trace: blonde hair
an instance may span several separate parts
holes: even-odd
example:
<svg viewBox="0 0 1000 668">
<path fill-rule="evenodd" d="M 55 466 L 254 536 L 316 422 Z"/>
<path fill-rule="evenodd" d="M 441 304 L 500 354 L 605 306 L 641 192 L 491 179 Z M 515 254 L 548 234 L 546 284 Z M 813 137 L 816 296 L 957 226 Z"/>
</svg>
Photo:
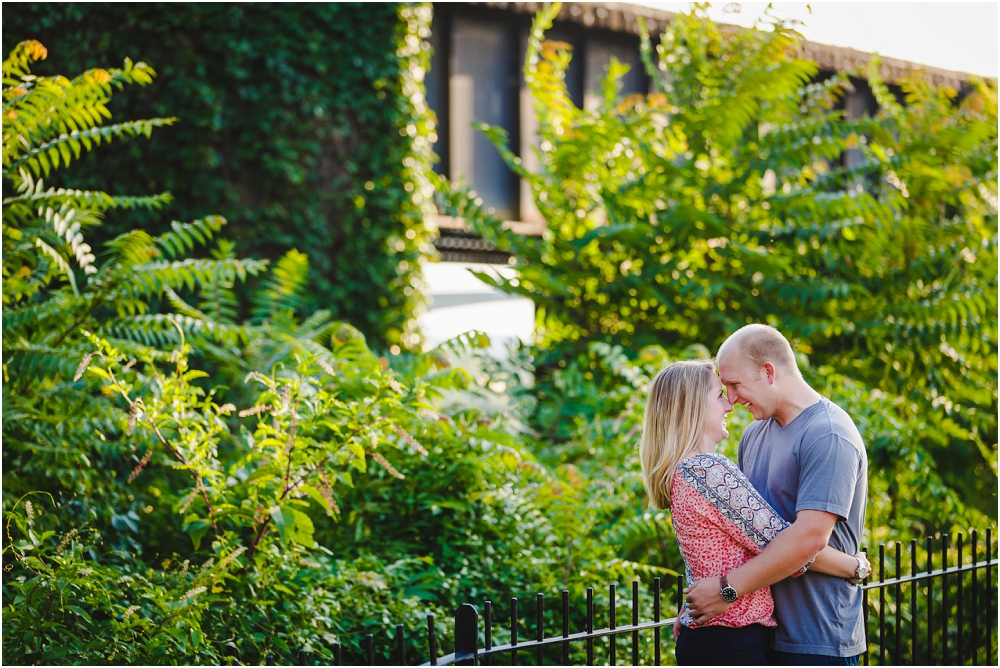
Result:
<svg viewBox="0 0 1000 668">
<path fill-rule="evenodd" d="M 795 377 L 801 378 L 801 373 L 799 369 L 790 342 L 776 329 L 766 324 L 750 324 L 741 328 L 729 336 L 720 347 L 715 359 L 721 363 L 722 356 L 731 352 L 742 357 L 742 362 L 758 371 L 765 362 L 769 362 L 779 369 Z"/>
<path fill-rule="evenodd" d="M 701 444 L 704 420 L 707 404 L 706 398 L 713 385 L 719 383 L 712 360 L 687 360 L 673 363 L 659 372 L 651 383 L 645 411 L 644 428 L 640 445 L 640 457 L 644 478 L 644 485 L 652 506 L 659 509 L 669 508 L 673 478 L 679 463 L 696 452 Z"/>
</svg>

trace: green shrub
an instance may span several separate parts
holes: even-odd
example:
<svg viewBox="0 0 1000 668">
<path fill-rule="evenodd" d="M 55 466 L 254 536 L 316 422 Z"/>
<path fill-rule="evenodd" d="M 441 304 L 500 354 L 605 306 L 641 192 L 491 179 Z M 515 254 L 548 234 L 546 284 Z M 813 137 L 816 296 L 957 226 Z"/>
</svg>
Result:
<svg viewBox="0 0 1000 668">
<path fill-rule="evenodd" d="M 17 194 L 3 201 L 4 339 L 3 429 L 5 540 L 3 552 L 4 661 L 15 663 L 204 663 L 293 662 L 304 650 L 329 663 L 334 641 L 360 656 L 362 632 L 401 622 L 408 626 L 408 657 L 418 658 L 425 612 L 436 612 L 443 636 L 450 607 L 457 598 L 503 595 L 558 580 L 550 548 L 552 529 L 541 503 L 549 477 L 522 447 L 515 418 L 467 408 L 470 375 L 449 360 L 456 350 L 475 356 L 490 344 L 484 336 L 467 336 L 428 354 L 398 356 L 396 370 L 369 349 L 362 332 L 320 310 L 304 318 L 309 259 L 292 249 L 268 271 L 266 261 L 237 259 L 232 244 L 218 239 L 206 259 L 188 255 L 213 240 L 225 221 L 215 216 L 157 235 L 131 229 L 93 252 L 85 239 L 109 212 L 128 206 L 155 210 L 167 197 L 130 197 L 48 187 L 40 181 L 80 158 L 98 142 L 170 124 L 171 119 L 105 124 L 113 84 L 150 83 L 153 72 L 141 62 L 118 70 L 92 70 L 75 79 L 32 76 L 27 66 L 46 53 L 39 43 L 21 44 L 4 64 L 5 129 L 3 177 Z M 235 285 L 253 275 L 260 281 L 249 293 L 250 318 L 240 320 Z M 394 651 L 381 634 L 377 651 L 388 659 Z M 489 394 L 490 377 L 473 386 L 480 397 Z"/>
<path fill-rule="evenodd" d="M 539 173 L 529 173 L 509 150 L 503 129 L 481 126 L 517 174 L 528 181 L 549 229 L 543 237 L 527 237 L 504 230 L 463 194 L 441 184 L 443 209 L 471 220 L 476 230 L 518 258 L 517 279 L 483 275 L 486 282 L 536 302 L 540 391 L 549 393 L 551 377 L 596 341 L 634 351 L 656 344 L 675 351 L 696 343 L 714 351 L 727 335 L 747 322 L 767 322 L 780 328 L 814 362 L 886 396 L 896 420 L 921 428 L 909 431 L 929 466 L 970 505 L 996 520 L 997 217 L 996 198 L 996 85 L 974 79 L 963 96 L 913 80 L 902 83 L 906 107 L 896 103 L 873 69 L 868 77 L 882 106 L 876 117 L 847 120 L 836 102 L 851 85 L 846 73 L 815 83 L 816 64 L 793 57 L 796 34 L 778 21 L 770 31 L 723 31 L 699 10 L 677 16 L 662 34 L 655 59 L 648 35 L 643 37 L 643 60 L 658 92 L 622 98 L 619 82 L 625 66 L 611 63 L 601 105 L 589 112 L 571 103 L 563 78 L 571 56 L 566 44 L 542 40 L 558 9 L 556 4 L 538 13 L 523 68 L 539 120 Z M 558 438 L 574 424 L 551 428 L 552 401 L 541 401 L 536 420 Z M 864 160 L 848 168 L 840 159 L 845 150 L 859 150 Z"/>
</svg>

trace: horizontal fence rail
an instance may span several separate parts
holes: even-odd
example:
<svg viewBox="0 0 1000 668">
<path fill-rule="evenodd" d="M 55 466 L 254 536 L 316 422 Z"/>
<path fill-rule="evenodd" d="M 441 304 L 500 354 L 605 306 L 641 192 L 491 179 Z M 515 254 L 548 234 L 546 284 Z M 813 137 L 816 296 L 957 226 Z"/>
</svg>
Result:
<svg viewBox="0 0 1000 668">
<path fill-rule="evenodd" d="M 870 555 L 874 571 L 862 585 L 867 650 L 861 659 L 864 665 L 993 665 L 997 626 L 996 595 L 992 571 L 999 564 L 992 550 L 992 530 L 987 530 L 982 546 L 977 531 L 970 532 L 968 544 L 959 533 L 953 547 L 947 533 L 936 540 L 928 537 L 923 546 L 913 539 L 905 551 L 902 543 L 879 544 L 877 561 Z M 569 590 L 563 590 L 558 600 L 559 633 L 545 635 L 546 597 L 540 593 L 535 596 L 533 625 L 519 611 L 519 599 L 512 598 L 506 615 L 508 642 L 495 645 L 496 623 L 493 601 L 484 602 L 482 620 L 475 606 L 464 602 L 455 614 L 454 652 L 440 656 L 434 615 L 427 615 L 427 662 L 421 665 L 492 665 L 496 659 L 515 666 L 523 659 L 527 665 L 570 665 L 571 646 L 592 666 L 600 648 L 599 664 L 615 666 L 619 659 L 630 665 L 662 665 L 663 651 L 673 647 L 672 627 L 683 602 L 684 579 L 679 575 L 671 593 L 657 577 L 648 588 L 652 618 L 642 621 L 639 581 L 632 581 L 628 599 L 620 600 L 617 582 L 607 588 L 607 627 L 595 628 L 594 588 L 586 589 L 584 629 L 571 632 Z M 397 625 L 390 644 L 392 651 L 380 654 L 381 661 L 406 666 L 406 646 L 403 625 Z M 366 634 L 361 645 L 365 665 L 377 665 L 373 634 Z M 630 624 L 617 625 L 617 613 L 623 603 L 631 609 Z M 334 665 L 343 665 L 342 647 L 333 643 Z M 664 600 L 674 593 L 669 617 L 662 617 Z M 534 638 L 519 640 L 519 629 L 533 628 Z M 308 655 L 300 654 L 300 662 L 309 665 Z"/>
</svg>

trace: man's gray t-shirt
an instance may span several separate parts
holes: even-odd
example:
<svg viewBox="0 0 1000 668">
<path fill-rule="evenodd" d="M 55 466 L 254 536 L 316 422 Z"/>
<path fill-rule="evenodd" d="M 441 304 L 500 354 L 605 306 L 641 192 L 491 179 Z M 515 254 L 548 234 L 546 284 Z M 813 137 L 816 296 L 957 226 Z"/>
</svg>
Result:
<svg viewBox="0 0 1000 668">
<path fill-rule="evenodd" d="M 858 552 L 863 531 L 867 497 L 867 458 L 864 443 L 855 424 L 845 411 L 824 397 L 782 428 L 774 419 L 753 422 L 744 432 L 739 445 L 739 467 L 762 496 L 789 522 L 795 522 L 797 511 L 810 510 L 826 511 L 838 516 L 829 544 L 850 555 Z M 861 589 L 843 579 L 811 571 L 798 578 L 788 578 L 771 586 L 778 625 L 773 642 L 774 649 L 785 652 L 847 657 L 865 652 Z"/>
</svg>

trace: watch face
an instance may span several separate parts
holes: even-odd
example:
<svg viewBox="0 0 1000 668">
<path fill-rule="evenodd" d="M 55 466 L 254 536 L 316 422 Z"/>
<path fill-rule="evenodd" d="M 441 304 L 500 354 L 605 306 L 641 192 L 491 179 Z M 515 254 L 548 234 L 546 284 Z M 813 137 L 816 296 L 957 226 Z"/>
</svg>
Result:
<svg viewBox="0 0 1000 668">
<path fill-rule="evenodd" d="M 726 586 L 721 591 L 721 595 L 724 600 L 728 602 L 733 602 L 737 600 L 738 594 L 736 590 L 731 586 Z"/>
</svg>

